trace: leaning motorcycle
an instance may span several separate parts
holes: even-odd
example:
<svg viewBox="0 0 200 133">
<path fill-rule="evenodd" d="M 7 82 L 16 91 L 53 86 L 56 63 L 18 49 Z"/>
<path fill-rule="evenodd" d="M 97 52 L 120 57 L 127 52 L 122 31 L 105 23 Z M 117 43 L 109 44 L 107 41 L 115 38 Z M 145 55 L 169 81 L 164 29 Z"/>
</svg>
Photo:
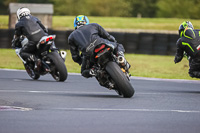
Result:
<svg viewBox="0 0 200 133">
<path fill-rule="evenodd" d="M 41 75 L 46 75 L 44 74 L 50 73 L 55 80 L 58 81 L 64 81 L 67 79 L 68 75 L 67 69 L 64 63 L 65 61 L 66 56 L 66 52 L 65 51 L 61 51 L 55 46 L 54 41 L 56 36 L 54 35 L 48 35 L 50 36 L 45 36 L 41 38 L 37 45 L 37 49 L 35 54 L 36 58 L 41 60 L 41 64 L 38 71 L 38 68 L 36 71 L 34 68 L 35 63 L 33 62 L 23 60 L 19 53 L 20 53 L 21 48 L 16 48 L 15 52 L 22 61 L 26 71 L 31 78 L 35 80 L 39 79 Z M 21 47 L 27 44 L 28 43 L 28 39 L 26 37 L 22 36 L 20 38 Z"/>
<path fill-rule="evenodd" d="M 96 76 L 95 76 L 101 86 L 103 86 L 111 90 L 115 90 L 119 95 L 125 97 L 125 98 L 129 98 L 133 96 L 135 91 L 130 82 L 129 76 L 130 78 L 129 72 L 129 68 L 125 67 L 125 64 L 120 64 L 125 62 L 123 61 L 125 60 L 123 56 L 116 57 L 115 53 L 114 55 L 113 52 L 113 48 L 111 48 L 111 46 L 107 44 L 100 44 L 98 45 L 89 46 L 86 51 L 90 56 L 90 60 L 94 65 L 97 73 Z"/>
</svg>

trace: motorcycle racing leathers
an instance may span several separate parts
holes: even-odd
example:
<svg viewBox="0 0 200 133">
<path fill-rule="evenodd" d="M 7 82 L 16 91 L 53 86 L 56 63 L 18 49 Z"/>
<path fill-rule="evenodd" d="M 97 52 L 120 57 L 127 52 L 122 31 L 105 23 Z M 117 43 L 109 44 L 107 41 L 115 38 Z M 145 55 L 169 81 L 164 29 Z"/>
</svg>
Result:
<svg viewBox="0 0 200 133">
<path fill-rule="evenodd" d="M 123 55 L 123 54 L 125 51 L 123 45 L 121 44 L 116 43 L 116 42 L 115 38 L 102 28 L 99 24 L 95 23 L 90 23 L 90 24 L 82 26 L 79 28 L 73 31 L 68 38 L 68 42 L 70 47 L 70 50 L 72 55 L 72 59 L 80 65 L 82 64 L 81 69 L 81 75 L 87 78 L 91 77 L 90 73 L 89 75 L 90 68 L 91 68 L 93 64 L 90 63 L 89 58 L 90 58 L 88 54 L 87 53 L 87 48 L 92 45 L 96 45 L 104 43 L 104 44 L 108 44 L 113 47 L 114 53 L 115 55 L 119 54 Z M 81 50 L 83 58 L 82 56 L 81 58 L 80 52 Z"/>
<path fill-rule="evenodd" d="M 186 54 L 187 57 L 188 55 L 189 63 L 189 67 L 190 65 L 189 71 L 189 75 L 192 77 L 200 78 L 200 30 L 194 30 L 190 28 L 186 28 L 183 33 L 182 37 L 178 39 L 177 44 L 176 42 L 177 48 L 175 57 L 174 62 L 177 63 L 181 61 L 184 55 L 184 51 Z"/>
<path fill-rule="evenodd" d="M 20 56 L 25 60 L 28 60 L 35 61 L 35 57 L 34 55 L 36 50 L 36 46 L 39 41 L 43 36 L 48 35 L 47 33 L 47 29 L 44 26 L 40 21 L 39 19 L 31 15 L 27 15 L 29 16 L 23 16 L 18 22 L 15 26 L 15 30 L 14 43 L 13 42 L 12 47 L 18 47 L 15 45 L 19 45 L 19 42 L 18 44 L 21 35 L 26 36 L 29 41 L 27 45 L 23 46 L 20 52 Z"/>
</svg>

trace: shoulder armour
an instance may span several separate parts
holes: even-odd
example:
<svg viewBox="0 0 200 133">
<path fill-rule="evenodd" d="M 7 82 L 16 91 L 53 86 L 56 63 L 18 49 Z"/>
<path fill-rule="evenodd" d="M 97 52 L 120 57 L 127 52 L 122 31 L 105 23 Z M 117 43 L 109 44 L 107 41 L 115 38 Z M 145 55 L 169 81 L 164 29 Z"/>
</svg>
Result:
<svg viewBox="0 0 200 133">
<path fill-rule="evenodd" d="M 190 28 L 186 28 L 183 34 L 183 36 L 189 39 L 195 39 L 196 37 L 196 36 L 193 29 Z"/>
</svg>

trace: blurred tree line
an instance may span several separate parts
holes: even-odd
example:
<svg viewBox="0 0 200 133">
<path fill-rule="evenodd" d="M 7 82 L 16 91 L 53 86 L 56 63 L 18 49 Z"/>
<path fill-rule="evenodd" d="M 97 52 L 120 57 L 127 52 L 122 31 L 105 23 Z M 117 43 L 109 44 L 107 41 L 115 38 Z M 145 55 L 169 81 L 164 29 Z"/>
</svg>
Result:
<svg viewBox="0 0 200 133">
<path fill-rule="evenodd" d="M 82 14 L 90 16 L 109 16 L 130 17 L 148 17 L 152 18 L 154 17 L 175 18 L 186 18 L 199 19 L 200 17 L 199 13 L 200 11 L 200 0 L 0 0 L 0 14 L 8 14 L 8 7 L 9 3 L 13 2 L 18 3 L 52 3 L 54 6 L 54 14 L 57 15 L 75 15 Z"/>
</svg>

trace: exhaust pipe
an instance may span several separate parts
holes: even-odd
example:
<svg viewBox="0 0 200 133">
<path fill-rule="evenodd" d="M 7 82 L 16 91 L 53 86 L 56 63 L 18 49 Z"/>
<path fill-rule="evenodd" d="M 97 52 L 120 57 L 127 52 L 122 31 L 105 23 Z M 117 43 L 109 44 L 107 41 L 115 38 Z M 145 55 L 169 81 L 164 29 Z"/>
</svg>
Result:
<svg viewBox="0 0 200 133">
<path fill-rule="evenodd" d="M 61 56 L 63 59 L 65 61 L 67 53 L 66 51 L 61 51 L 60 54 L 61 52 Z"/>
<path fill-rule="evenodd" d="M 118 56 L 117 59 L 119 64 L 123 67 L 125 67 L 125 69 L 129 69 L 131 67 L 129 63 L 127 61 L 123 56 Z"/>
<path fill-rule="evenodd" d="M 118 63 L 122 65 L 123 67 L 125 64 L 125 58 L 122 56 L 118 56 Z"/>
</svg>

